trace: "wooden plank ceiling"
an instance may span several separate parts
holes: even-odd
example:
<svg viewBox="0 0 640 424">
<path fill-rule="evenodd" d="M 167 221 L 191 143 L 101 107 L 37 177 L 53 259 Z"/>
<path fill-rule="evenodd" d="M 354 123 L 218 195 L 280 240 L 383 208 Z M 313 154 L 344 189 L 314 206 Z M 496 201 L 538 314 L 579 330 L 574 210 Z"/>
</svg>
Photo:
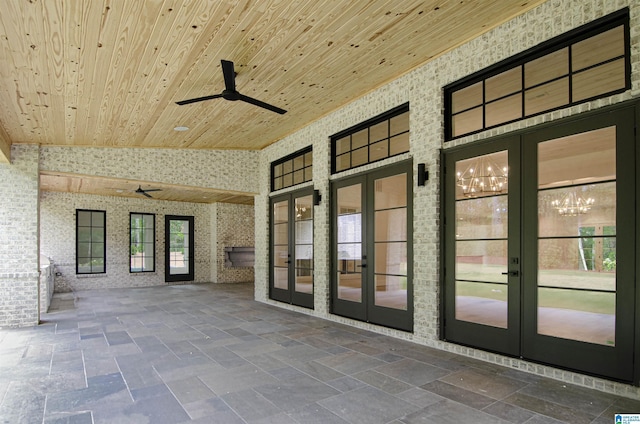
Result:
<svg viewBox="0 0 640 424">
<path fill-rule="evenodd" d="M 259 150 L 437 56 L 544 2 L 544 0 L 386 0 L 362 1 L 318 0 L 86 0 L 4 1 L 0 18 L 0 153 L 13 143 L 33 143 L 45 145 Z M 223 59 L 235 62 L 237 90 L 289 111 L 283 116 L 244 102 L 217 99 L 183 106 L 175 105 L 176 101 L 219 93 L 225 88 L 219 60 Z M 176 126 L 187 126 L 189 131 L 175 132 Z"/>
</svg>

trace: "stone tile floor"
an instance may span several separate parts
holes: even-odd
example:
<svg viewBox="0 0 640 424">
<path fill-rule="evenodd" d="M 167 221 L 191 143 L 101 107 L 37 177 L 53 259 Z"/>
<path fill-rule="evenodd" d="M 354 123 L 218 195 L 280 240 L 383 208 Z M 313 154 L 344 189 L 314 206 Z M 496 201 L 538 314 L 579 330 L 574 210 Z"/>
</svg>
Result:
<svg viewBox="0 0 640 424">
<path fill-rule="evenodd" d="M 0 423 L 281 423 L 366 423 L 528 423 L 613 423 L 615 413 L 640 413 L 639 402 L 516 371 L 252 301 L 253 286 L 249 284 L 221 285 L 208 284 L 86 291 L 55 296 L 50 312 L 42 317 L 43 324 L 34 328 L 0 331 Z"/>
</svg>

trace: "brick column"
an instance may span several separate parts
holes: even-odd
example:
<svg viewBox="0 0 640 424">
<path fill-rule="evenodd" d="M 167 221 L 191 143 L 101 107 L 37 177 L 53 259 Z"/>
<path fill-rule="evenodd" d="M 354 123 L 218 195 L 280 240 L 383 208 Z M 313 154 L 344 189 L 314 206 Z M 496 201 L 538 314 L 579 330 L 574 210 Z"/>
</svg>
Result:
<svg viewBox="0 0 640 424">
<path fill-rule="evenodd" d="M 39 147 L 35 145 L 13 145 L 11 154 L 12 164 L 0 163 L 0 327 L 17 327 L 37 325 L 39 321 L 39 208 Z"/>
</svg>

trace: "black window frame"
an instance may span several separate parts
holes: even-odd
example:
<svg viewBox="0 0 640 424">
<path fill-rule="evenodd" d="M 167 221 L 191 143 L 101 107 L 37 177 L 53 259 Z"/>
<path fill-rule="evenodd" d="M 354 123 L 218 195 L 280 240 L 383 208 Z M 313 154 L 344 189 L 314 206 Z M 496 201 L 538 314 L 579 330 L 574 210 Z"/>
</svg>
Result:
<svg viewBox="0 0 640 424">
<path fill-rule="evenodd" d="M 81 275 L 104 274 L 107 272 L 107 230 L 106 211 L 102 210 L 80 209 L 76 209 L 76 274 Z M 83 256 L 79 256 L 80 250 L 80 236 L 79 238 L 80 228 L 88 228 L 85 226 L 80 226 L 79 213 L 90 212 L 90 222 L 93 223 L 92 215 L 95 213 L 102 213 L 103 226 L 94 228 L 103 228 L 103 254 L 101 258 L 103 262 L 102 270 L 98 271 L 80 272 L 80 258 L 89 258 L 91 263 L 94 259 L 91 253 L 89 257 Z M 89 225 L 91 236 L 91 240 L 93 237 L 93 225 Z M 93 251 L 93 240 L 88 241 L 91 245 L 90 250 Z M 94 268 L 91 264 L 89 268 Z M 94 258 L 98 259 L 98 257 Z"/>
<path fill-rule="evenodd" d="M 156 272 L 156 214 L 150 213 L 130 212 L 129 227 L 130 242 L 129 243 L 130 250 L 129 271 L 131 273 L 141 273 Z M 152 252 L 153 264 L 152 269 L 148 270 L 144 268 L 145 263 L 144 259 L 149 256 L 143 254 L 142 268 L 140 270 L 132 268 L 131 261 L 133 249 L 133 231 L 132 222 L 134 215 L 142 216 L 144 221 L 144 217 L 151 217 L 153 225 L 153 231 Z M 141 244 L 145 245 L 150 243 L 142 241 L 136 244 Z"/>
<path fill-rule="evenodd" d="M 365 163 L 352 166 L 336 171 L 336 157 L 337 159 L 336 149 L 337 141 L 343 138 L 374 126 L 385 121 L 391 121 L 392 118 L 410 112 L 410 106 L 408 102 L 403 104 L 352 127 L 330 136 L 331 144 L 331 175 L 353 169 L 410 152 L 410 148 L 406 151 L 391 155 L 390 154 L 380 159 L 373 160 L 369 160 Z M 387 140 L 402 134 L 410 133 L 410 127 L 406 131 L 391 135 L 392 134 L 388 133 Z M 375 143 L 382 140 L 374 140 L 373 143 L 368 132 L 368 141 L 366 146 L 370 146 Z M 351 147 L 350 152 L 356 150 Z M 357 148 L 362 148 L 365 146 L 360 146 Z"/>
<path fill-rule="evenodd" d="M 271 165 L 271 192 L 282 190 L 288 188 L 308 182 L 313 180 L 312 172 L 313 166 L 313 146 L 308 146 L 284 157 L 272 162 Z M 280 175 L 276 176 L 276 168 L 279 166 L 284 164 L 292 160 L 292 168 L 290 172 L 282 172 Z M 290 174 L 291 176 L 292 184 L 288 185 L 283 184 L 279 187 L 276 188 L 276 179 Z M 296 183 L 294 181 L 294 175 L 296 171 L 303 171 L 303 181 Z M 304 167 L 296 169 L 293 164 L 297 158 L 302 158 Z M 311 152 L 311 162 L 307 164 L 306 155 Z M 307 173 L 309 173 L 309 178 L 305 178 Z"/>
<path fill-rule="evenodd" d="M 443 88 L 444 96 L 444 123 L 445 141 L 449 141 L 536 116 L 624 92 L 631 88 L 631 71 L 630 22 L 629 7 L 617 11 L 567 32 L 477 72 L 462 79 L 447 85 Z M 515 92 L 486 102 L 484 82 L 493 77 L 521 66 L 524 75 L 524 65 L 535 60 L 566 48 L 615 28 L 623 26 L 624 55 L 615 57 L 577 71 L 571 70 L 571 54 L 568 55 L 569 67 L 567 76 L 569 88 L 568 92 L 569 102 L 562 105 L 530 114 L 525 114 L 525 91 L 548 83 L 554 79 L 527 88 L 523 74 L 521 92 L 522 112 L 520 117 L 493 125 L 487 126 L 486 106 L 512 96 Z M 619 59 L 624 59 L 625 83 L 624 87 L 575 101 L 573 99 L 572 85 L 574 77 L 582 72 Z M 483 81 L 482 94 L 482 100 L 480 104 L 455 113 L 459 114 L 478 107 L 482 108 L 482 128 L 454 136 L 453 129 L 452 97 L 454 93 Z"/>
</svg>

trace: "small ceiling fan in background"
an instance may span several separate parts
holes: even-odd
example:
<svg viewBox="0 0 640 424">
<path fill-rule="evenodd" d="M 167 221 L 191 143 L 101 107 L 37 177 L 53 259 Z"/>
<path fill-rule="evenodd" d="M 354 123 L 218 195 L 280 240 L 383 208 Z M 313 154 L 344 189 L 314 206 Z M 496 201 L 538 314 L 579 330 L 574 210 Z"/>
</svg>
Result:
<svg viewBox="0 0 640 424">
<path fill-rule="evenodd" d="M 139 186 L 135 191 L 135 193 L 141 194 L 149 198 L 153 198 L 152 196 L 148 194 L 148 192 L 152 192 L 161 191 L 161 189 L 142 189 L 140 185 Z"/>
<path fill-rule="evenodd" d="M 184 105 L 212 99 L 221 98 L 231 101 L 235 101 L 240 100 L 272 111 L 281 114 L 288 112 L 285 110 L 280 108 L 242 94 L 236 90 L 234 65 L 233 62 L 225 60 L 221 60 L 222 68 L 225 84 L 225 88 L 222 93 L 175 102 L 179 105 Z"/>
</svg>

